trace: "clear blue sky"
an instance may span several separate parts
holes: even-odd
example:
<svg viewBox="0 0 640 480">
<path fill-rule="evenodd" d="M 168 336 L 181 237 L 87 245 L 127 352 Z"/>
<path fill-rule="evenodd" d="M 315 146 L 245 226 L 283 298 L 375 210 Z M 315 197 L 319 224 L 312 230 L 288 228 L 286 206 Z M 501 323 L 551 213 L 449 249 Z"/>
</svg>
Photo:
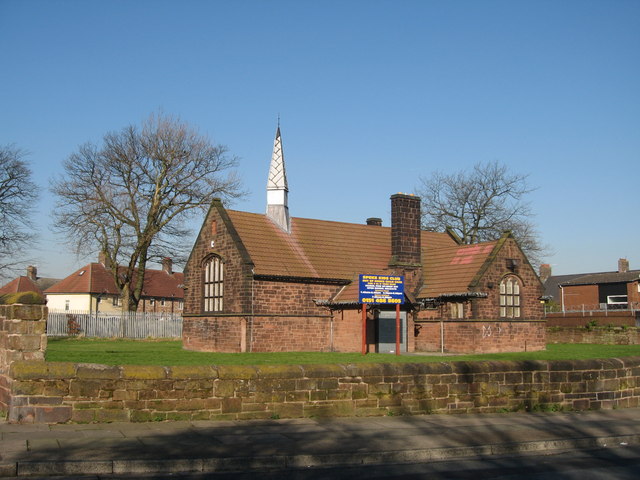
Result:
<svg viewBox="0 0 640 480">
<path fill-rule="evenodd" d="M 438 170 L 451 173 L 482 161 L 502 161 L 515 172 L 530 174 L 530 183 L 540 188 L 530 197 L 542 237 L 556 252 L 547 259 L 556 274 L 615 270 L 618 257 L 627 257 L 632 268 L 640 268 L 638 201 L 640 173 L 640 0 L 435 1 L 421 0 L 124 1 L 0 0 L 0 144 L 13 143 L 29 151 L 36 182 L 43 187 L 37 214 L 40 242 L 29 254 L 40 275 L 63 277 L 94 258 L 76 259 L 50 231 L 49 222 L 53 199 L 47 190 L 50 177 L 60 172 L 61 162 L 83 142 L 99 142 L 104 134 L 141 121 L 159 110 L 179 116 L 240 157 L 241 173 L 251 197 L 232 208 L 255 212 L 264 212 L 266 179 L 277 119 L 280 114 L 290 192 L 289 203 L 292 216 L 354 222 L 378 215 L 389 226 L 390 194 L 415 191 L 419 176 Z"/>
</svg>

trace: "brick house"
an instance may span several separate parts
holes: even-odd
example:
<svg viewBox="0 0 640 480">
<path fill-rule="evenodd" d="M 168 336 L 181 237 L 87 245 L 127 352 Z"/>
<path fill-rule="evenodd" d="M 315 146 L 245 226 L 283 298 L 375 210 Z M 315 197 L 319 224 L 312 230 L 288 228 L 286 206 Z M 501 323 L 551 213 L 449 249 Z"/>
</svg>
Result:
<svg viewBox="0 0 640 480">
<path fill-rule="evenodd" d="M 588 273 L 559 276 L 549 276 L 545 283 L 546 294 L 551 296 L 561 311 L 579 311 L 640 309 L 640 270 L 629 270 L 629 261 L 625 258 L 619 258 L 617 271 Z"/>
<path fill-rule="evenodd" d="M 87 264 L 44 291 L 49 309 L 61 311 L 118 312 L 122 311 L 121 295 L 111 275 L 110 271 L 106 268 L 104 255 L 100 255 L 99 262 Z M 143 312 L 172 313 L 181 313 L 183 306 L 183 273 L 173 272 L 171 259 L 167 258 L 163 260 L 163 270 L 146 269 L 142 297 L 137 310 Z"/>
<path fill-rule="evenodd" d="M 358 302 L 358 279 L 360 274 L 404 275 L 405 301 L 401 309 L 401 351 L 487 352 L 536 350 L 545 349 L 545 328 L 541 301 L 542 284 L 511 234 L 506 232 L 499 240 L 472 245 L 462 245 L 452 232 L 439 233 L 420 230 L 420 198 L 400 193 L 391 196 L 391 227 L 383 227 L 380 218 L 370 218 L 363 224 L 348 223 L 290 217 L 288 209 L 288 190 L 280 133 L 278 128 L 268 179 L 266 215 L 225 209 L 220 200 L 215 200 L 206 216 L 185 269 L 184 347 L 193 350 L 231 352 L 288 351 L 326 351 L 359 352 L 363 343 L 361 307 Z M 392 352 L 395 348 L 395 308 L 376 307 L 367 311 L 365 342 L 369 352 Z"/>
</svg>

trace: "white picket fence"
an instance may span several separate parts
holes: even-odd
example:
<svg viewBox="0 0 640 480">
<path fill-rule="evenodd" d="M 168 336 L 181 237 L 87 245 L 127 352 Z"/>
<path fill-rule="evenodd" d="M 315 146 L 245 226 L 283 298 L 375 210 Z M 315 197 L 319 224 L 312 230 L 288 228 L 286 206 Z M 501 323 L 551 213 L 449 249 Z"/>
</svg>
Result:
<svg viewBox="0 0 640 480">
<path fill-rule="evenodd" d="M 180 338 L 182 334 L 182 317 L 177 314 L 162 313 L 110 312 L 64 311 L 49 311 L 47 327 L 47 336 L 61 337 L 79 335 L 90 337 L 113 338 Z"/>
</svg>

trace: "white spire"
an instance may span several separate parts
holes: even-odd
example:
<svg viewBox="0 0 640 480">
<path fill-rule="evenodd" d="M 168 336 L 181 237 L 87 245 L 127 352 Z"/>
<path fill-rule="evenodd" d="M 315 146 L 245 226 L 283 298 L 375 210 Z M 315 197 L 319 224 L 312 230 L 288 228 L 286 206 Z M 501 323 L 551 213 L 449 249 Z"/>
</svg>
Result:
<svg viewBox="0 0 640 480">
<path fill-rule="evenodd" d="M 267 184 L 267 216 L 283 230 L 290 234 L 290 220 L 288 208 L 288 189 L 280 129 L 278 125 L 274 142 L 274 146 L 270 166 Z"/>
</svg>

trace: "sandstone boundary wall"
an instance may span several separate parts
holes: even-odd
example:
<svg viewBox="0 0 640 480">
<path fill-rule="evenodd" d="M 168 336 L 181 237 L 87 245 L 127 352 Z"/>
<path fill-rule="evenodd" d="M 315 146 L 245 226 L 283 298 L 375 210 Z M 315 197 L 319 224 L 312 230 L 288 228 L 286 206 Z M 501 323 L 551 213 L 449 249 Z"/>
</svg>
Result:
<svg viewBox="0 0 640 480">
<path fill-rule="evenodd" d="M 589 328 L 581 327 L 549 327 L 547 330 L 547 342 L 551 344 L 558 343 L 574 343 L 597 344 L 628 345 L 640 345 L 640 329 L 636 327 L 593 327 Z"/>
<path fill-rule="evenodd" d="M 14 361 L 9 372 L 9 421 L 38 423 L 188 420 L 230 420 L 338 416 L 410 415 L 414 414 L 553 410 L 570 409 L 578 410 L 635 407 L 640 406 L 640 356 L 621 359 L 572 361 L 482 362 L 269 366 L 199 366 L 195 367 L 115 366 L 29 361 Z"/>
<path fill-rule="evenodd" d="M 47 309 L 43 306 L 10 306 L 0 309 L 0 373 L 0 411 L 6 414 L 10 422 L 39 423 L 188 420 L 226 420 L 342 416 L 406 415 L 412 414 L 588 409 L 636 407 L 640 405 L 640 357 L 598 360 L 564 361 L 478 362 L 263 366 L 111 366 L 43 361 L 46 348 L 45 322 Z"/>
</svg>

